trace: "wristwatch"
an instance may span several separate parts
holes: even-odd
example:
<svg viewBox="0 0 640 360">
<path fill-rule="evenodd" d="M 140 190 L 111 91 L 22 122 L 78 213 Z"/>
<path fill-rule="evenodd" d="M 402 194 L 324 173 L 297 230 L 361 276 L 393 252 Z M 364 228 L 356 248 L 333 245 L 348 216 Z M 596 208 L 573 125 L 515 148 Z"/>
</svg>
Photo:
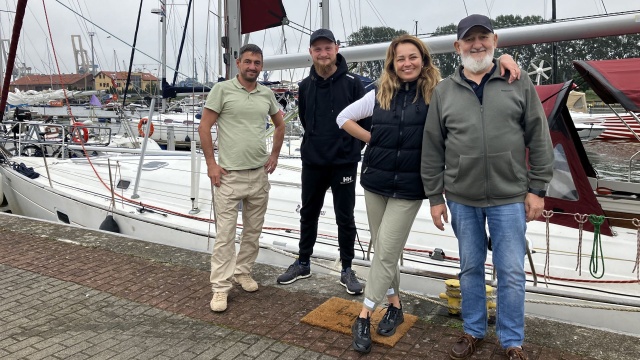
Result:
<svg viewBox="0 0 640 360">
<path fill-rule="evenodd" d="M 546 195 L 546 190 L 544 189 L 528 188 L 528 192 L 538 196 L 539 197 L 544 198 Z"/>
</svg>

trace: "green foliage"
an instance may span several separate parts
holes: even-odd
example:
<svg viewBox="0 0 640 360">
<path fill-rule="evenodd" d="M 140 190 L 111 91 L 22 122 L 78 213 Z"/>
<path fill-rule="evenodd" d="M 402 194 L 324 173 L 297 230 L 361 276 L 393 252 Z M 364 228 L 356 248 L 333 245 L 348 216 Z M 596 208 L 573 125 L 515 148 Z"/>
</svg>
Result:
<svg viewBox="0 0 640 360">
<path fill-rule="evenodd" d="M 405 30 L 398 30 L 388 27 L 370 27 L 366 26 L 348 36 L 348 46 L 353 46 L 391 41 L 395 37 L 407 33 Z M 384 60 L 378 60 L 376 61 L 372 61 L 350 64 L 349 69 L 351 71 L 373 79 L 377 79 L 380 77 L 384 64 Z"/>
<path fill-rule="evenodd" d="M 615 36 L 559 42 L 556 43 L 557 61 L 556 71 L 557 77 L 556 82 L 562 82 L 572 79 L 578 84 L 583 91 L 588 89 L 573 67 L 572 62 L 576 60 L 596 60 L 640 57 L 640 34 Z M 531 65 L 532 62 L 538 66 L 543 59 L 545 68 L 552 65 L 552 44 L 533 44 L 516 46 L 497 49 L 495 56 L 499 57 L 504 52 L 514 57 L 522 69 L 527 72 L 531 72 L 535 70 Z M 493 20 L 499 38 L 501 28 L 539 24 L 547 22 L 539 16 L 501 15 Z M 458 55 L 453 53 L 433 55 L 434 61 L 439 67 L 443 77 L 451 75 L 460 62 Z M 435 29 L 433 36 L 455 34 L 457 30 L 456 23 Z M 546 72 L 550 79 L 541 78 L 541 84 L 547 84 L 551 83 L 552 70 Z M 536 82 L 535 75 L 531 75 L 533 81 Z"/>
</svg>

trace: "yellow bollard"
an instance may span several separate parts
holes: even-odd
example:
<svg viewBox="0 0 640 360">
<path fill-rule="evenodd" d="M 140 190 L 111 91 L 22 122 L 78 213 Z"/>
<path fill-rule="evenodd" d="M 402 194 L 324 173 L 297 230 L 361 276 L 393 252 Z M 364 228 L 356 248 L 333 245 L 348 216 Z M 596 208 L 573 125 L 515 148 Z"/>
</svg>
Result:
<svg viewBox="0 0 640 360">
<path fill-rule="evenodd" d="M 462 296 L 460 292 L 460 283 L 458 279 L 449 279 L 445 281 L 446 289 L 446 293 L 440 293 L 438 298 L 446 299 L 449 307 L 448 311 L 450 315 L 459 315 Z M 490 323 L 495 322 L 495 311 L 496 305 L 494 299 L 494 288 L 486 284 L 487 308 L 489 321 Z"/>
</svg>

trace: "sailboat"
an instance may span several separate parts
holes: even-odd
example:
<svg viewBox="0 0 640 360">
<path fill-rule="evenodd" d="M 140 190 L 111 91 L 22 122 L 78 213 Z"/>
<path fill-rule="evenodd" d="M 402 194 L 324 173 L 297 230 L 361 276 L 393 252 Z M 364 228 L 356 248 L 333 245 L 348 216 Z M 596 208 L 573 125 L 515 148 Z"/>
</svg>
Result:
<svg viewBox="0 0 640 360">
<path fill-rule="evenodd" d="M 0 148 L 1 197 L 13 213 L 94 229 L 104 228 L 105 219 L 113 218 L 122 234 L 136 239 L 164 244 L 202 252 L 211 252 L 215 241 L 215 220 L 212 208 L 211 185 L 202 156 L 193 147 L 191 152 L 155 151 L 131 154 L 130 150 L 118 149 L 103 156 L 68 159 L 47 162 L 45 158 L 12 156 Z M 552 185 L 547 203 L 549 212 L 543 221 L 529 223 L 527 234 L 530 252 L 526 267 L 528 273 L 526 310 L 528 314 L 608 329 L 640 336 L 640 275 L 638 267 L 638 230 L 607 222 L 596 225 L 584 219 L 583 215 L 605 216 L 584 169 L 586 156 L 566 108 L 566 99 L 571 83 L 537 88 L 541 98 L 548 98 L 545 108 L 556 148 L 562 156 L 556 156 L 557 183 Z M 401 267 L 403 291 L 432 297 L 444 290 L 443 280 L 456 277 L 459 267 L 455 237 L 451 229 L 441 232 L 433 226 L 426 203 L 414 223 L 402 259 Z M 260 241 L 261 249 L 258 261 L 283 266 L 290 264 L 298 245 L 301 164 L 299 158 L 281 158 L 277 169 L 270 177 L 271 186 L 270 200 Z M 334 213 L 329 195 L 321 212 L 318 240 L 314 249 L 315 270 L 330 272 L 338 250 Z M 355 214 L 360 247 L 353 265 L 360 274 L 365 274 L 375 250 L 370 244 L 363 190 L 358 187 Z M 488 284 L 493 282 L 493 273 L 489 257 L 486 276 Z M 587 266 L 588 259 L 599 266 Z M 230 40 L 230 46 L 240 45 Z M 601 253 L 589 250 L 602 249 Z"/>
</svg>

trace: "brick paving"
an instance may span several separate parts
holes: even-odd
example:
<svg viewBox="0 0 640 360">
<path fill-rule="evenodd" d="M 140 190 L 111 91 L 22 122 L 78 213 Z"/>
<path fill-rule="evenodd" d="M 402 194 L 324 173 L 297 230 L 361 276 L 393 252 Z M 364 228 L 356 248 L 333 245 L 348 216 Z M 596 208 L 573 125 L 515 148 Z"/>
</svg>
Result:
<svg viewBox="0 0 640 360">
<path fill-rule="evenodd" d="M 320 282 L 340 293 L 345 292 L 327 275 L 313 275 L 313 281 L 298 282 L 296 286 L 278 286 L 272 281 L 262 280 L 259 292 L 246 293 L 237 285 L 230 293 L 228 311 L 215 314 L 208 309 L 211 293 L 205 255 L 100 233 L 3 215 L 0 219 L 0 358 L 19 359 L 328 359 L 448 359 L 447 351 L 461 333 L 459 321 L 437 315 L 420 319 L 394 348 L 375 345 L 371 354 L 364 356 L 350 349 L 351 337 L 301 323 L 301 318 L 326 300 L 329 295 L 321 291 L 299 291 L 301 286 L 319 286 Z M 574 352 L 538 340 L 524 344 L 531 359 L 608 359 L 610 353 L 590 350 L 586 343 L 573 346 Z M 472 359 L 507 359 L 493 337 L 489 337 Z M 624 345 L 614 350 L 620 359 L 637 359 L 640 348 L 631 346 L 637 338 L 623 336 L 617 339 Z M 95 241 L 103 235 L 110 239 Z M 270 269 L 274 274 L 283 269 Z M 82 238 L 90 239 L 82 244 Z"/>
</svg>

